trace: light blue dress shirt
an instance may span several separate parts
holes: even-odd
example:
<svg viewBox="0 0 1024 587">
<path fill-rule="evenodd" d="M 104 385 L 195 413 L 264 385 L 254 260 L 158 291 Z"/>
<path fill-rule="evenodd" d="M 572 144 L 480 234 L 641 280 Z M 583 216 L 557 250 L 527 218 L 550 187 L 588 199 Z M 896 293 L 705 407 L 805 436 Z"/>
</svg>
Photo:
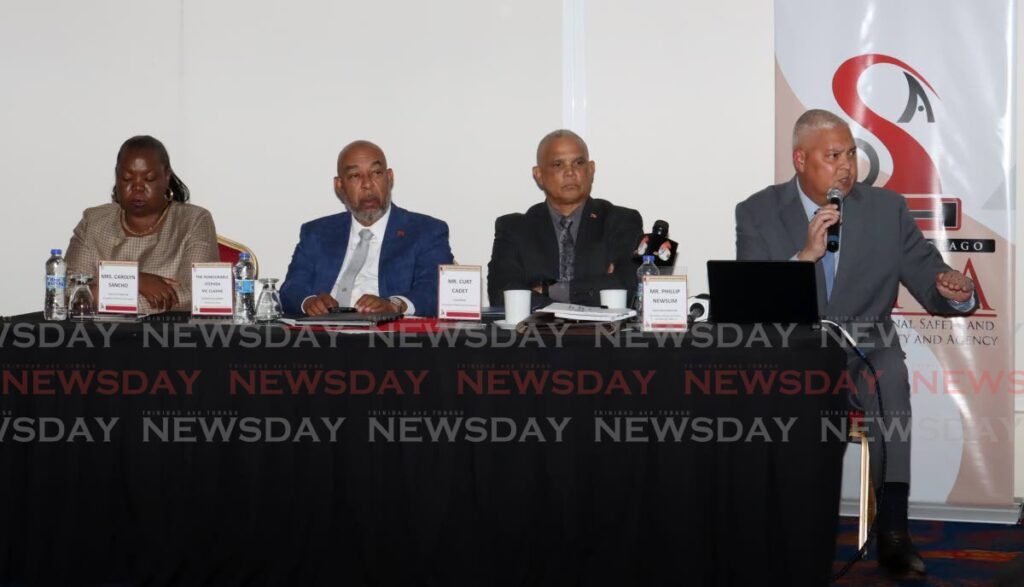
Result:
<svg viewBox="0 0 1024 587">
<path fill-rule="evenodd" d="M 797 180 L 797 187 L 803 207 L 807 216 L 808 222 L 812 220 L 820 207 L 804 193 L 800 184 Z M 975 298 L 973 292 L 971 298 L 964 302 L 958 302 L 947 298 L 947 301 L 953 309 L 959 312 L 964 312 L 968 311 L 974 306 Z M 834 253 L 835 269 L 835 275 L 838 276 L 838 269 L 842 247 Z M 842 232 L 840 229 L 840 244 L 842 241 Z M 797 260 L 797 253 L 791 259 L 792 260 Z"/>
</svg>

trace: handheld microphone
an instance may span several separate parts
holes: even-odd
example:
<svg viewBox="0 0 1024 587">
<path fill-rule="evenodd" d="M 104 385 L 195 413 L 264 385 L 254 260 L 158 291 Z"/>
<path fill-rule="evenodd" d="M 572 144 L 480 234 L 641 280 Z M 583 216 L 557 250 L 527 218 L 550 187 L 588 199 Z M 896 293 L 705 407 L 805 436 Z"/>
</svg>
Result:
<svg viewBox="0 0 1024 587">
<path fill-rule="evenodd" d="M 667 222 L 663 220 L 656 220 L 652 228 L 652 232 L 657 235 L 667 238 L 669 226 Z"/>
<path fill-rule="evenodd" d="M 699 294 L 688 299 L 688 315 L 687 320 L 688 324 L 692 324 L 697 321 L 707 321 L 710 307 L 710 298 L 709 294 Z"/>
<path fill-rule="evenodd" d="M 635 258 L 639 259 L 647 255 L 654 255 L 656 266 L 670 266 L 674 264 L 678 243 L 668 238 L 669 224 L 663 220 L 657 220 L 653 225 L 651 233 L 645 234 L 637 245 Z"/>
<path fill-rule="evenodd" d="M 835 253 L 840 249 L 840 227 L 842 220 L 842 192 L 837 188 L 830 188 L 826 195 L 829 204 L 835 204 L 840 214 L 840 221 L 827 228 L 827 241 L 826 245 L 827 251 Z"/>
</svg>

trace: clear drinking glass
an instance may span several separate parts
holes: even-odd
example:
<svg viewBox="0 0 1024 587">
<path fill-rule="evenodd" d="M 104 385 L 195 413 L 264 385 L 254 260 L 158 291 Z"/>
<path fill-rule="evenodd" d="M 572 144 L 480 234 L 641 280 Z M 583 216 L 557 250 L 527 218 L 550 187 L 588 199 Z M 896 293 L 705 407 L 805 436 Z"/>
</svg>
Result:
<svg viewBox="0 0 1024 587">
<path fill-rule="evenodd" d="M 268 322 L 276 320 L 282 317 L 283 313 L 281 299 L 276 286 L 279 280 L 275 278 L 259 278 L 262 289 L 258 300 L 255 319 L 260 322 Z"/>
<path fill-rule="evenodd" d="M 78 281 L 81 273 L 67 271 L 66 275 L 65 302 L 65 307 L 70 311 L 70 301 L 72 297 L 74 288 Z"/>
<path fill-rule="evenodd" d="M 86 320 L 92 320 L 95 316 L 95 302 L 89 285 L 94 276 L 78 273 L 74 273 L 69 276 L 71 280 L 70 284 L 72 289 L 69 297 L 68 306 L 68 313 L 69 319 L 81 321 Z"/>
</svg>

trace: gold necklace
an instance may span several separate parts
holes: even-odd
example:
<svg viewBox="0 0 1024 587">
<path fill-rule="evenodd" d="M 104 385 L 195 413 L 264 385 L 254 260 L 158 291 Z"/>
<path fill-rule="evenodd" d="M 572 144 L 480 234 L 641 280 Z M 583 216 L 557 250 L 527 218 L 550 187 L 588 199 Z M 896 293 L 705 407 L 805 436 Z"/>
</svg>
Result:
<svg viewBox="0 0 1024 587">
<path fill-rule="evenodd" d="M 153 233 L 156 228 L 164 219 L 171 206 L 170 202 L 164 209 L 156 221 L 146 229 L 140 232 L 136 232 L 129 227 L 126 220 L 126 215 L 123 207 L 120 212 L 120 220 L 122 228 L 127 234 L 138 237 L 143 236 L 147 236 Z"/>
</svg>

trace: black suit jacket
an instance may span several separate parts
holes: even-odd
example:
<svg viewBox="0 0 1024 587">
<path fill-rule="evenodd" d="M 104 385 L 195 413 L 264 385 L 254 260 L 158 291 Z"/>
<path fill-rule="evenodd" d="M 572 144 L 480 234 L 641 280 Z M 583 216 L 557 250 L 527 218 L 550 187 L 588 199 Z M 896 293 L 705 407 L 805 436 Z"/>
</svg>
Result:
<svg viewBox="0 0 1024 587">
<path fill-rule="evenodd" d="M 642 218 L 636 210 L 616 206 L 605 200 L 589 198 L 584 206 L 575 245 L 574 278 L 570 287 L 571 303 L 599 305 L 601 289 L 626 289 L 631 296 L 636 288 L 636 263 L 632 257 L 643 232 Z M 557 238 L 546 201 L 531 207 L 525 214 L 515 213 L 499 217 L 495 224 L 495 237 L 489 266 L 488 295 L 492 305 L 503 305 L 503 291 L 510 289 L 532 289 L 535 285 L 556 283 L 559 273 L 559 258 Z M 608 266 L 614 263 L 614 273 L 607 274 Z"/>
</svg>

